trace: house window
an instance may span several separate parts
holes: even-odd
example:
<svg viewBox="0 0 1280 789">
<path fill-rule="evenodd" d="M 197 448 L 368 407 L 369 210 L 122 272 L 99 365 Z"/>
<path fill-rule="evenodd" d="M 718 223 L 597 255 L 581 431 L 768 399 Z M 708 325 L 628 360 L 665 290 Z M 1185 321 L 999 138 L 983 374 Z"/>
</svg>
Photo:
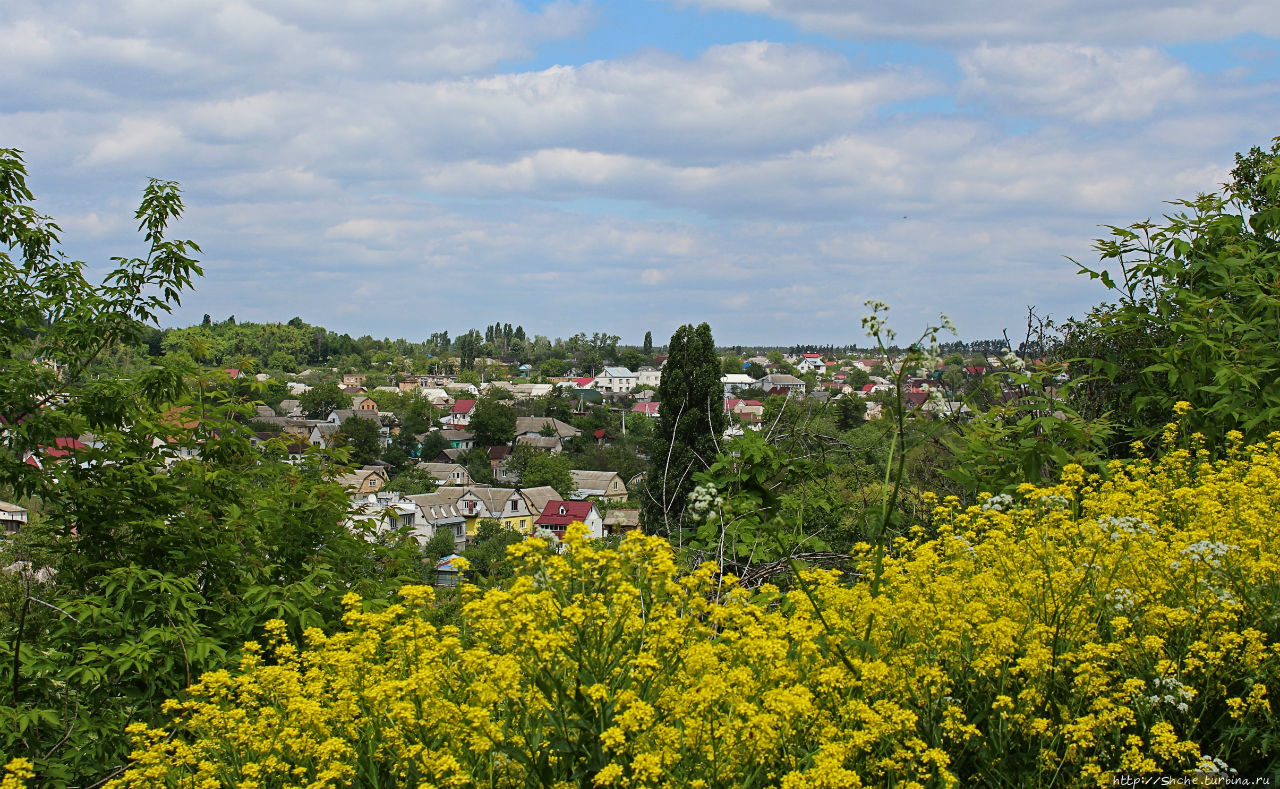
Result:
<svg viewBox="0 0 1280 789">
<path fill-rule="evenodd" d="M 566 514 L 566 509 L 563 505 L 559 507 L 559 515 L 563 515 L 562 516 Z"/>
<path fill-rule="evenodd" d="M 518 508 L 518 502 L 514 500 L 510 502 L 510 508 L 512 512 L 515 512 Z"/>
</svg>

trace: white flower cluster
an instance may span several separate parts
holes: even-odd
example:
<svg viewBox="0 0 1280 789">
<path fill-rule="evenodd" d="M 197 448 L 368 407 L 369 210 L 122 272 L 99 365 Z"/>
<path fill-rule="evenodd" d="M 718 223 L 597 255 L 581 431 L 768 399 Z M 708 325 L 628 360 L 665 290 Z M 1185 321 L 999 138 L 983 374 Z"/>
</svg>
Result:
<svg viewBox="0 0 1280 789">
<path fill-rule="evenodd" d="M 994 510 L 997 512 L 1003 512 L 1008 508 L 1014 506 L 1014 498 L 1008 493 L 998 493 L 982 503 L 983 510 Z"/>
<path fill-rule="evenodd" d="M 940 412 L 946 410 L 946 401 L 941 388 L 930 386 L 926 384 L 922 387 L 928 394 L 928 398 L 932 409 Z"/>
<path fill-rule="evenodd" d="M 1163 704 L 1174 707 L 1180 712 L 1187 712 L 1189 708 L 1187 702 L 1192 699 L 1194 694 L 1177 679 L 1171 678 L 1153 678 L 1152 683 L 1157 692 L 1147 697 L 1147 701 L 1154 705 Z M 1162 688 L 1164 693 L 1159 693 Z"/>
<path fill-rule="evenodd" d="M 985 511 L 991 510 L 999 512 L 1005 511 L 1006 508 L 1011 508 L 1014 502 L 1013 497 L 1008 494 L 999 494 L 989 497 L 982 505 L 982 509 Z"/>
<path fill-rule="evenodd" d="M 1192 562 L 1202 562 L 1217 568 L 1220 564 L 1220 559 L 1230 551 L 1237 547 L 1222 542 L 1205 540 L 1192 544 L 1183 549 L 1181 553 L 1190 557 Z"/>
<path fill-rule="evenodd" d="M 715 517 L 714 509 L 723 505 L 723 498 L 718 495 L 715 486 L 709 483 L 704 483 L 695 487 L 689 494 L 689 508 L 694 517 L 703 518 Z"/>
<path fill-rule="evenodd" d="M 1220 758 L 1202 754 L 1197 765 L 1197 772 L 1201 774 L 1215 774 L 1224 775 L 1237 773 L 1236 769 L 1232 768 L 1224 761 Z"/>
<path fill-rule="evenodd" d="M 1107 600 L 1117 612 L 1126 612 L 1133 609 L 1137 603 L 1137 599 L 1133 593 L 1126 588 L 1121 587 L 1114 590 L 1106 595 Z"/>
<path fill-rule="evenodd" d="M 1057 495 L 1051 495 L 1042 497 L 1038 500 L 1041 505 L 1051 510 L 1061 510 L 1066 508 L 1071 504 L 1070 500 L 1063 496 Z"/>
<path fill-rule="evenodd" d="M 871 310 L 871 314 L 863 316 L 861 323 L 868 337 L 877 337 L 883 334 L 884 339 L 892 341 L 895 337 L 894 331 L 886 328 L 887 322 L 886 318 L 881 316 L 880 313 L 889 311 L 889 306 L 883 302 L 872 298 L 863 303 Z"/>
<path fill-rule="evenodd" d="M 1025 362 L 1009 348 L 1005 348 L 1001 357 L 1003 366 L 1016 372 L 1022 372 L 1025 368 Z"/>
<path fill-rule="evenodd" d="M 1132 516 L 1106 516 L 1098 519 L 1098 523 L 1105 529 L 1111 529 L 1110 535 L 1111 541 L 1120 541 L 1126 536 L 1135 536 L 1141 534 L 1154 534 L 1156 529 L 1148 523 Z"/>
</svg>

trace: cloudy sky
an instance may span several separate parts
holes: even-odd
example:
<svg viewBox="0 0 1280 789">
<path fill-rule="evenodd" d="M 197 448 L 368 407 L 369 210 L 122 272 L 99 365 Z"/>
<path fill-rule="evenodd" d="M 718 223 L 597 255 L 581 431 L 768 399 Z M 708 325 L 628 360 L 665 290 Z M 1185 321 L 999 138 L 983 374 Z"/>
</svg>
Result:
<svg viewBox="0 0 1280 789">
<path fill-rule="evenodd" d="M 1065 257 L 1087 261 L 1099 227 L 1157 216 L 1169 200 L 1219 188 L 1238 152 L 1280 135 L 1280 19 L 1271 0 L 644 0 L 525 2 L 514 0 L 126 0 L 4 0 L 0 16 L 0 145 L 24 150 L 41 209 L 61 222 L 66 252 L 93 264 L 141 250 L 132 214 L 147 176 L 181 181 L 188 210 L 177 234 L 202 244 L 206 275 L 171 321 L 303 319 L 345 332 L 417 339 L 503 320 L 549 336 L 606 330 L 636 344 L 649 329 L 660 342 L 680 323 L 709 320 L 720 343 L 856 342 L 866 298 L 886 300 L 901 335 L 945 311 L 968 339 L 1015 332 L 1029 303 L 1058 318 L 1081 313 L 1104 296 Z"/>
</svg>

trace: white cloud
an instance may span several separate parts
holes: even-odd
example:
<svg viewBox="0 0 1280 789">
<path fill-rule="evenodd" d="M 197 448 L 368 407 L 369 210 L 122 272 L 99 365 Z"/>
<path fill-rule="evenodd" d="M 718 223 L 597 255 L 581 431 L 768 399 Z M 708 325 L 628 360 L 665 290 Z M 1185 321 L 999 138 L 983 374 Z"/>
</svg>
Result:
<svg viewBox="0 0 1280 789">
<path fill-rule="evenodd" d="M 343 330 L 413 336 L 519 317 L 552 333 L 596 328 L 657 337 L 687 320 L 711 320 L 719 337 L 746 342 L 856 338 L 862 298 L 886 298 L 904 334 L 945 310 L 968 336 L 996 333 L 1028 303 L 1070 313 L 1099 295 L 1075 281 L 1063 255 L 1086 257 L 1097 226 L 1159 215 L 1164 201 L 1212 188 L 1224 178 L 1231 154 L 1274 135 L 1277 86 L 1231 73 L 1204 76 L 1151 47 L 1009 42 L 1014 33 L 996 24 L 987 45 L 964 42 L 959 83 L 917 64 L 870 69 L 820 47 L 752 41 L 716 46 L 690 58 L 650 49 L 577 65 L 498 74 L 493 65 L 581 27 L 586 13 L 579 5 L 551 5 L 534 12 L 504 0 L 332 4 L 204 2 L 183 6 L 136 0 L 113 15 L 87 3 L 56 0 L 48 7 L 24 4 L 0 26 L 0 66 L 14 75 L 0 86 L 4 144 L 26 149 L 42 211 L 67 219 L 69 251 L 90 261 L 137 250 L 130 217 L 146 175 L 181 180 L 189 210 L 176 232 L 203 245 L 208 275 L 179 318 L 233 312 L 241 319 L 282 319 L 296 313 Z M 905 108 L 917 98 L 943 108 L 932 113 Z M 882 23 L 896 12 L 879 6 L 864 13 Z"/>
<path fill-rule="evenodd" d="M 1070 44 L 1045 43 L 998 46 L 982 45 L 958 58 L 965 75 L 960 96 L 990 105 L 1005 114 L 1037 117 L 1054 116 L 1096 125 L 1143 120 L 1162 108 L 1191 101 L 1197 94 L 1193 73 L 1187 66 L 1152 47 L 1116 49 Z"/>
<path fill-rule="evenodd" d="M 882 38 L 939 42 L 1034 40 L 1050 41 L 1159 42 L 1221 40 L 1248 33 L 1280 37 L 1280 18 L 1271 0 L 1130 0 L 1121 3 L 1108 0 L 974 0 L 882 2 L 878 0 L 677 0 L 676 4 L 765 14 L 791 22 L 804 30 L 855 39 Z"/>
</svg>

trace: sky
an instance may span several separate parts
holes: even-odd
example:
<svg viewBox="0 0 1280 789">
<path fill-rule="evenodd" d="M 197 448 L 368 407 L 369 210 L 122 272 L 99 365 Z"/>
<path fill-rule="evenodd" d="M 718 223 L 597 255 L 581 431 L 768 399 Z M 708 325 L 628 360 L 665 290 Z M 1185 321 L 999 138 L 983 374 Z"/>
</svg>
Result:
<svg viewBox="0 0 1280 789">
<path fill-rule="evenodd" d="M 63 227 L 63 251 L 103 272 L 109 258 L 143 253 L 133 213 L 149 176 L 181 182 L 187 212 L 172 235 L 200 243 L 205 275 L 164 325 L 189 325 L 202 319 L 281 322 L 296 316 L 341 332 L 416 340 L 504 321 L 550 337 L 603 330 L 636 345 L 649 330 L 660 345 L 681 323 L 709 322 L 719 344 L 859 343 L 866 299 L 884 300 L 901 339 L 948 314 L 965 340 L 1020 334 L 1028 305 L 1057 320 L 1081 315 L 1107 295 L 1071 262 L 1095 263 L 1092 243 L 1106 228 L 1161 216 L 1170 201 L 1220 189 L 1238 153 L 1280 135 L 1280 19 L 1271 0 L 667 0 L 382 0 L 125 0 L 3 0 L 0 14 L 0 146 L 22 149 L 39 208 Z"/>
</svg>

